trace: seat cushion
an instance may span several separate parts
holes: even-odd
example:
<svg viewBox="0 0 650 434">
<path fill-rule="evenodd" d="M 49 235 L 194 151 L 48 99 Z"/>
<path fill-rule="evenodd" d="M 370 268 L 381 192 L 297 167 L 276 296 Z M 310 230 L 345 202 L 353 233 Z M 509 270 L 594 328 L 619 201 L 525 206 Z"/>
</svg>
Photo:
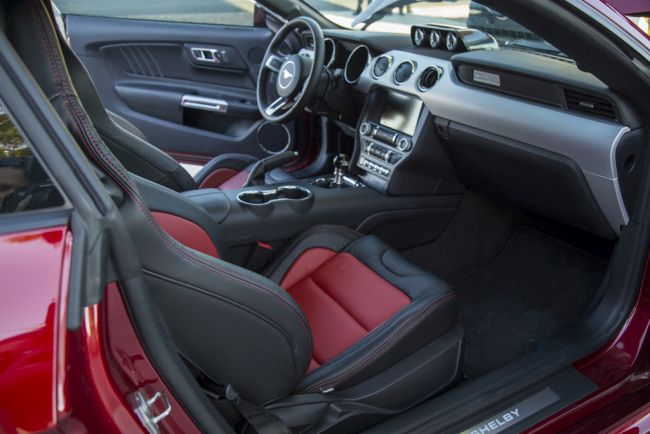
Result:
<svg viewBox="0 0 650 434">
<path fill-rule="evenodd" d="M 363 236 L 344 227 L 321 226 L 308 231 L 289 245 L 279 259 L 270 266 L 266 273 L 294 298 L 307 317 L 313 336 L 312 359 L 306 376 L 298 391 L 307 392 L 350 386 L 379 373 L 435 339 L 453 326 L 456 319 L 456 306 L 454 293 L 444 282 L 407 262 L 398 253 L 374 236 Z"/>
<path fill-rule="evenodd" d="M 291 294 L 301 307 L 311 325 L 314 343 L 310 372 L 349 348 L 410 302 L 410 298 L 400 290 L 389 283 L 349 253 L 339 253 L 323 248 L 314 248 L 306 251 L 298 258 L 279 284 Z"/>
</svg>

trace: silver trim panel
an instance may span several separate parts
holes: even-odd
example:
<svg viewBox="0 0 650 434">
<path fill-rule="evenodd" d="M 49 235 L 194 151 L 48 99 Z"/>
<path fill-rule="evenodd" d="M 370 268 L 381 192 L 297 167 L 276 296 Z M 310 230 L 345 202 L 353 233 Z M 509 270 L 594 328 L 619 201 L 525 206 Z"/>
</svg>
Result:
<svg viewBox="0 0 650 434">
<path fill-rule="evenodd" d="M 183 95 L 181 99 L 180 105 L 183 107 L 196 109 L 220 113 L 227 113 L 228 109 L 228 105 L 227 101 L 220 99 L 205 97 L 198 96 L 194 95 Z"/>
<path fill-rule="evenodd" d="M 390 73 L 376 80 L 366 68 L 355 87 L 366 93 L 376 86 L 418 96 L 422 101 L 433 115 L 563 155 L 575 161 L 581 169 L 599 205 L 615 233 L 620 233 L 620 227 L 628 223 L 629 217 L 621 197 L 615 158 L 616 150 L 620 140 L 630 129 L 626 126 L 584 116 L 548 106 L 464 84 L 457 77 L 450 61 L 399 51 L 391 51 L 383 54 L 393 56 L 395 65 L 407 61 L 415 61 L 421 70 L 431 66 L 440 67 L 444 72 L 434 87 L 427 92 L 420 92 L 417 87 L 417 75 L 413 74 L 409 79 L 398 86 L 392 82 Z"/>
</svg>

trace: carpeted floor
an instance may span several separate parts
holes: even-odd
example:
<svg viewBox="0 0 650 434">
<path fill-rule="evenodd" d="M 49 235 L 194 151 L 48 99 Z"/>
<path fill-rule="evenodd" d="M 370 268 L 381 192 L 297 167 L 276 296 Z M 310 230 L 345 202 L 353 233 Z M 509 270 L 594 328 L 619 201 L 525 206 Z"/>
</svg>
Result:
<svg viewBox="0 0 650 434">
<path fill-rule="evenodd" d="M 459 320 L 466 333 L 466 341 L 464 371 L 469 378 L 476 378 L 527 354 L 534 349 L 537 341 L 556 333 L 576 322 L 592 299 L 605 273 L 607 261 L 529 226 L 522 214 L 515 210 L 472 194 L 465 199 L 448 229 L 436 242 L 402 252 L 410 260 L 451 283 L 458 295 L 460 310 Z"/>
</svg>

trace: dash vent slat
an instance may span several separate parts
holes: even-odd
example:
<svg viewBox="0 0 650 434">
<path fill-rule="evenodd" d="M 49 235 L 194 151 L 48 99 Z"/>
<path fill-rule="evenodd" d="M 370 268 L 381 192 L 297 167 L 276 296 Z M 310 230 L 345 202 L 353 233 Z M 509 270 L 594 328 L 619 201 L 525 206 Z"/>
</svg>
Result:
<svg viewBox="0 0 650 434">
<path fill-rule="evenodd" d="M 571 89 L 565 88 L 563 89 L 567 110 L 584 113 L 605 118 L 616 121 L 618 118 L 616 109 L 612 102 L 605 98 L 604 97 Z"/>
</svg>

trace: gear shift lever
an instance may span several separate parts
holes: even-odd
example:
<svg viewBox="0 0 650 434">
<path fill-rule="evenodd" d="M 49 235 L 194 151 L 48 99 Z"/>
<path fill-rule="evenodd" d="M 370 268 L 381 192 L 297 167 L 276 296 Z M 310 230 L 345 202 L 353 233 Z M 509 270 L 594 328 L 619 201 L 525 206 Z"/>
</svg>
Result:
<svg viewBox="0 0 650 434">
<path fill-rule="evenodd" d="M 350 164 L 347 154 L 338 154 L 333 158 L 334 170 L 334 178 L 333 182 L 334 186 L 338 188 L 344 186 L 344 178 L 347 174 Z"/>
<path fill-rule="evenodd" d="M 325 175 L 317 178 L 311 181 L 312 184 L 323 188 L 330 188 L 359 187 L 364 186 L 361 182 L 353 177 L 349 176 L 348 171 L 350 167 L 350 160 L 346 154 L 338 154 L 333 158 L 334 173 L 330 175 Z"/>
</svg>

